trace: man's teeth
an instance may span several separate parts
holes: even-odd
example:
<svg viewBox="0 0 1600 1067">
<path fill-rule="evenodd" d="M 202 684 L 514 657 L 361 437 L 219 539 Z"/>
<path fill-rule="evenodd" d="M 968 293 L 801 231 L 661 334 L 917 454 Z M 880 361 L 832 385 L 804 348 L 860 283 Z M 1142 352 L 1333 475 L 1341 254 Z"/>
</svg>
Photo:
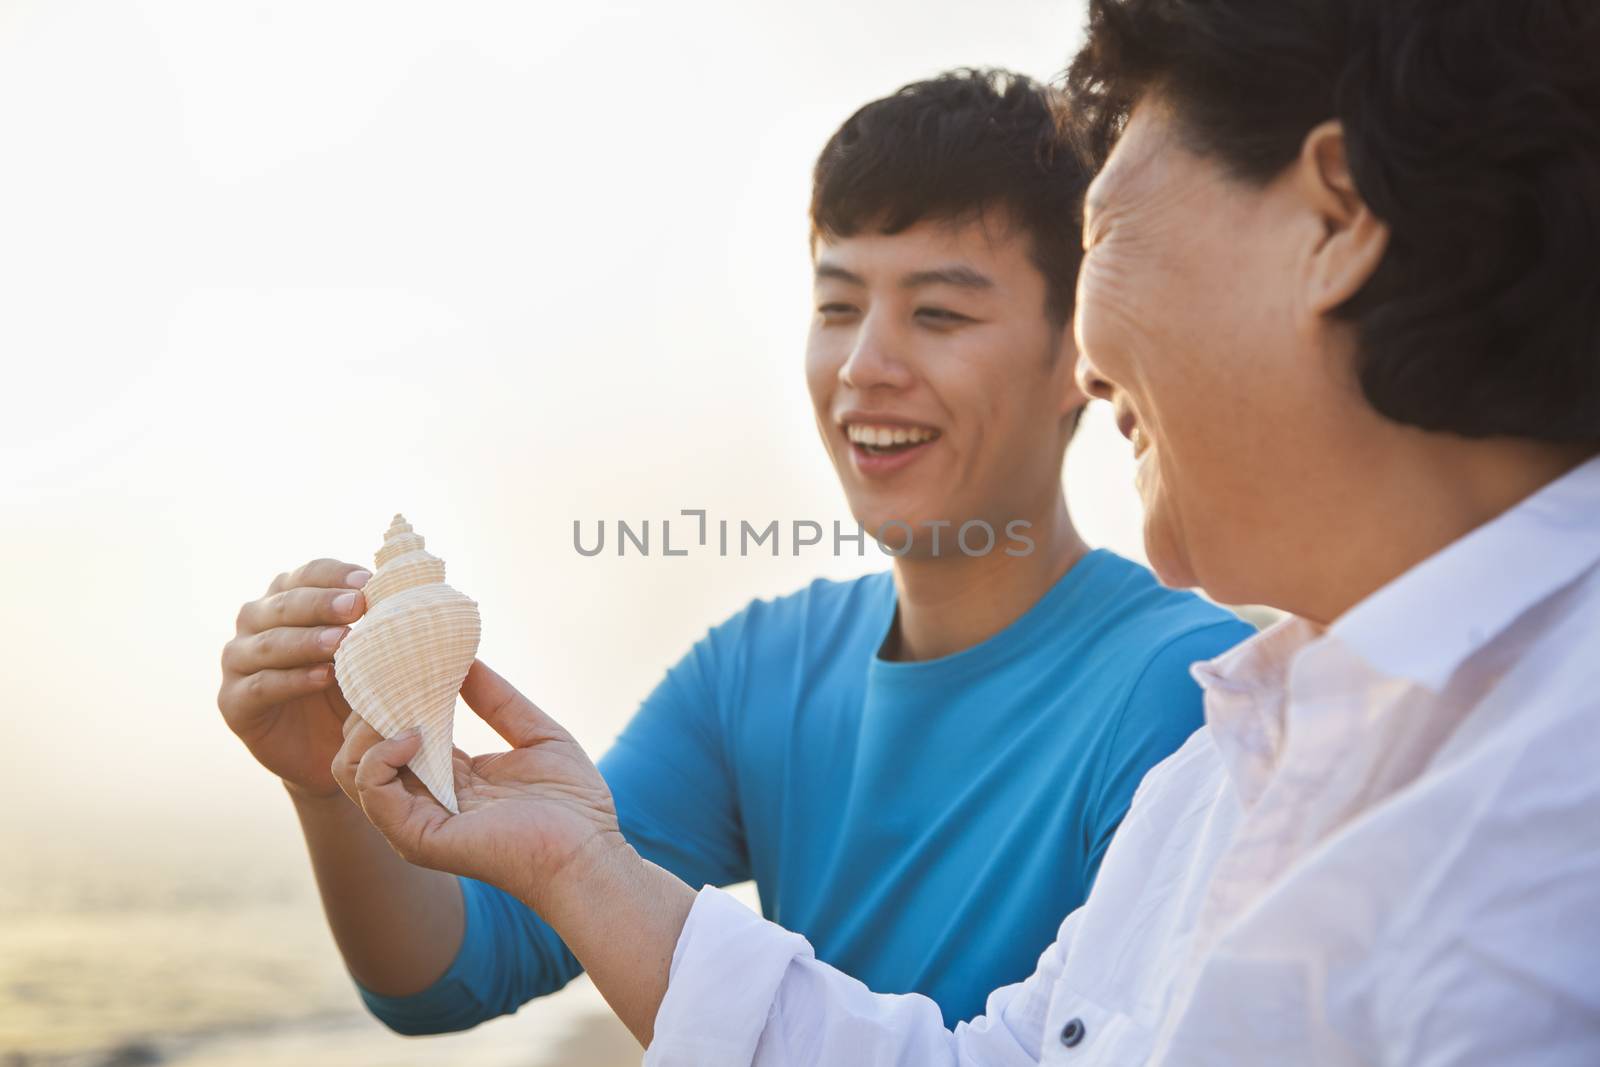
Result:
<svg viewBox="0 0 1600 1067">
<path fill-rule="evenodd" d="M 915 444 L 930 440 L 938 436 L 938 431 L 919 427 L 891 426 L 878 426 L 851 424 L 846 427 L 847 437 L 854 443 L 881 448 L 909 444 Z"/>
</svg>

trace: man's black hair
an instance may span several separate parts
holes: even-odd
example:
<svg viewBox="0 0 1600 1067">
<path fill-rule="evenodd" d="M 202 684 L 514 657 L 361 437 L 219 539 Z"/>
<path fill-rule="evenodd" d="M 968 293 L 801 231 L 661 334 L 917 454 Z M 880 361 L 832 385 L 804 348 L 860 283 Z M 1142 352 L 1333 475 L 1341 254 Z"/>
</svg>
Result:
<svg viewBox="0 0 1600 1067">
<path fill-rule="evenodd" d="M 1030 257 L 1047 283 L 1047 315 L 1060 327 L 1070 320 L 1081 254 L 1081 207 L 1090 172 L 1074 150 L 1061 114 L 1061 94 L 1022 75 L 997 69 L 961 69 L 910 84 L 857 110 L 829 140 L 816 162 L 810 212 L 813 237 L 839 238 L 867 232 L 895 234 L 925 220 L 960 222 L 983 217 L 997 208 L 1030 239 Z"/>
</svg>

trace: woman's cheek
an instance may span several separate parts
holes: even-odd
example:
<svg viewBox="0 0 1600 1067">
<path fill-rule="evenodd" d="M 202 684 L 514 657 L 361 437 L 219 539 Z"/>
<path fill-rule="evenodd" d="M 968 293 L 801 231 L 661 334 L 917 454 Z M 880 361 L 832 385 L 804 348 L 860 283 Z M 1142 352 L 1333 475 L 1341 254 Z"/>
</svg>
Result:
<svg viewBox="0 0 1600 1067">
<path fill-rule="evenodd" d="M 1179 502 L 1174 498 L 1172 486 L 1161 470 L 1161 455 L 1153 448 L 1142 457 L 1136 476 L 1136 482 L 1144 515 L 1144 538 L 1146 555 L 1150 565 L 1164 585 L 1173 588 L 1188 588 L 1197 584 L 1184 538 Z"/>
</svg>

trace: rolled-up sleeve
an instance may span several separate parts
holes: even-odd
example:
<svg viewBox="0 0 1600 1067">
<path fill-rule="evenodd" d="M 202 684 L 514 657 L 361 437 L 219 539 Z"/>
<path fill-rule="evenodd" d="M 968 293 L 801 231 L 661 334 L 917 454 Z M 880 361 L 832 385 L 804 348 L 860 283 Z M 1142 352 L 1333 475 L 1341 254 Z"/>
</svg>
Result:
<svg viewBox="0 0 1600 1067">
<path fill-rule="evenodd" d="M 653 1039 L 644 1059 L 644 1067 L 707 1067 L 718 1064 L 751 1064 L 779 988 L 793 960 L 814 958 L 807 940 L 759 917 L 727 893 L 707 886 L 699 893 L 677 942 L 670 966 L 668 989 L 655 1020 Z"/>
<path fill-rule="evenodd" d="M 1060 972 L 1074 917 L 1069 916 L 1057 941 L 1045 951 L 1033 976 L 990 994 L 984 1015 L 947 1031 L 936 1003 L 918 994 L 875 994 L 856 979 L 816 960 L 807 940 L 759 917 L 728 894 L 708 887 L 699 893 L 675 949 L 670 969 L 669 987 L 655 1021 L 654 1037 L 643 1067 L 798 1067 L 824 1063 L 846 1063 L 868 1067 L 1031 1067 L 1039 1063 L 1040 1043 L 1051 989 Z"/>
</svg>

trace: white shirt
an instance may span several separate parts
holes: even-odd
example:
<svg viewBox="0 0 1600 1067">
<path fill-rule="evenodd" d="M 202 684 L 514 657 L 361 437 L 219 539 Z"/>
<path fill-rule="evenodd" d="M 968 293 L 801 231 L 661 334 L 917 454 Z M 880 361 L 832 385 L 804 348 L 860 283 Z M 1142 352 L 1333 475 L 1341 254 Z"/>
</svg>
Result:
<svg viewBox="0 0 1600 1067">
<path fill-rule="evenodd" d="M 879 995 L 813 958 L 809 945 L 710 887 L 700 893 L 677 944 L 647 1067 L 899 1065 L 906 1067 L 1379 1064 L 1409 1067 L 1600 1065 L 1600 458 L 1575 470 L 1374 593 L 1324 632 L 1292 618 L 1193 671 L 1205 690 L 1206 726 L 1144 778 L 1085 904 L 1067 917 L 1030 978 L 990 994 L 984 1015 L 945 1031 L 935 1004 L 920 995 Z"/>
</svg>

